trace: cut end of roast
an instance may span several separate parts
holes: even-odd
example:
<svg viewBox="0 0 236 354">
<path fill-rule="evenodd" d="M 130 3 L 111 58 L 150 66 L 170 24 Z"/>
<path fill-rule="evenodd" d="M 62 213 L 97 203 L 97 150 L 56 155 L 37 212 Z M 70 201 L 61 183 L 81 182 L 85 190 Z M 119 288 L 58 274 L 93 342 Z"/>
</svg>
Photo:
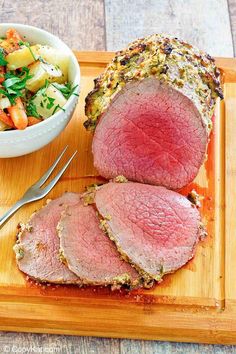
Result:
<svg viewBox="0 0 236 354">
<path fill-rule="evenodd" d="M 59 252 L 60 245 L 58 236 L 56 231 L 56 227 L 60 219 L 62 210 L 64 209 L 65 205 L 73 205 L 77 203 L 80 198 L 79 194 L 71 193 L 64 193 L 61 197 L 50 202 L 44 207 L 34 214 L 32 216 L 27 224 L 22 226 L 18 235 L 18 239 L 14 248 L 19 269 L 35 280 L 42 282 L 70 284 L 81 284 L 81 282 L 76 275 L 69 270 L 68 267 L 61 262 Z"/>
<path fill-rule="evenodd" d="M 162 187 L 154 186 L 131 182 L 123 183 L 110 183 L 102 186 L 96 193 L 95 202 L 98 210 L 102 217 L 106 220 L 105 225 L 108 233 L 111 238 L 116 244 L 118 249 L 136 268 L 142 275 L 156 280 L 160 280 L 164 274 L 173 272 L 188 262 L 193 256 L 195 251 L 195 247 L 199 240 L 201 227 L 199 211 L 186 197 Z M 109 218 L 105 217 L 109 214 Z"/>
<path fill-rule="evenodd" d="M 205 157 L 208 135 L 206 127 L 200 114 L 193 102 L 182 93 L 153 77 L 140 80 L 134 80 L 126 85 L 115 97 L 101 117 L 94 134 L 93 145 L 94 163 L 100 174 L 107 178 L 113 178 L 119 175 L 124 175 L 130 180 L 157 185 L 161 185 L 171 189 L 178 189 L 190 183 L 196 176 Z"/>
<path fill-rule="evenodd" d="M 140 280 L 137 271 L 128 263 L 123 260 L 117 250 L 115 245 L 104 232 L 101 228 L 100 222 L 94 207 L 89 205 L 85 207 L 82 200 L 73 207 L 68 207 L 64 213 L 58 226 L 58 231 L 60 238 L 60 245 L 69 268 L 82 280 L 84 284 L 101 285 L 118 285 L 126 284 L 132 287 L 138 285 Z"/>
</svg>

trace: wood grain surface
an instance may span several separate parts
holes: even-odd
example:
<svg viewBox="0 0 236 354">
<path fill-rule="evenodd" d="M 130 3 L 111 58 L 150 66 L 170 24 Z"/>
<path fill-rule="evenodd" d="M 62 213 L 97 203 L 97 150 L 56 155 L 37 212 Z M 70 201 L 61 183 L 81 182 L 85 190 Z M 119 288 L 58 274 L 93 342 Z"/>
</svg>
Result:
<svg viewBox="0 0 236 354">
<path fill-rule="evenodd" d="M 124 33 L 122 25 L 122 8 L 114 15 L 110 8 L 106 8 L 106 22 L 112 23 L 115 16 L 121 20 L 120 25 L 116 23 L 116 34 L 111 33 L 111 28 L 106 33 L 105 28 L 104 5 L 102 0 L 35 0 L 30 2 L 26 0 L 0 0 L 0 22 L 16 22 L 30 24 L 46 29 L 61 37 L 71 48 L 86 50 L 99 50 L 106 49 L 106 38 L 108 42 L 107 48 L 117 45 L 114 42 L 115 35 L 118 41 L 120 36 L 125 44 L 129 41 L 129 36 L 135 37 L 136 29 L 144 14 L 150 14 L 150 3 L 154 12 L 150 16 L 158 22 L 169 23 L 168 33 L 172 29 L 171 12 L 165 12 L 165 17 L 160 18 L 160 14 L 157 8 L 161 2 L 167 3 L 170 9 L 179 4 L 179 0 L 165 1 L 159 0 L 147 1 L 147 8 L 135 8 L 139 15 L 138 20 L 129 29 L 130 33 Z M 12 353 L 14 349 L 28 348 L 36 346 L 43 353 L 49 352 L 66 354 L 109 353 L 133 354 L 176 353 L 236 353 L 236 348 L 232 346 L 206 345 L 176 343 L 152 341 L 142 341 L 94 338 L 88 337 L 31 334 L 27 333 L 12 333 L 0 332 L 0 353 L 8 352 Z M 229 0 L 229 6 L 231 18 L 231 25 L 234 43 L 236 43 L 236 0 Z M 219 17 L 214 9 L 215 1 L 211 0 L 213 4 L 209 12 L 210 16 L 214 16 L 216 25 L 223 20 L 228 25 L 228 14 L 224 12 L 227 6 L 227 1 L 224 2 L 224 11 Z M 183 23 L 179 23 L 179 30 L 183 37 L 188 34 L 196 36 L 196 28 L 191 25 L 186 27 Z M 229 46 L 227 53 L 232 51 L 231 33 L 227 31 L 227 37 L 221 33 L 218 37 L 222 36 Z M 208 33 L 210 39 L 213 39 L 208 30 L 208 20 L 204 24 L 204 31 Z M 135 13 L 127 13 L 126 17 L 133 17 Z M 180 14 L 185 13 L 185 8 L 181 7 Z M 149 20 L 147 16 L 146 25 L 149 29 Z M 197 36 L 201 47 L 201 37 Z M 116 0 L 110 0 L 110 6 L 112 1 L 117 2 Z M 118 9 L 115 3 L 114 10 Z M 124 1 L 119 0 L 120 5 Z M 223 56 L 227 55 L 224 51 Z"/>
<path fill-rule="evenodd" d="M 226 197 L 226 216 L 231 222 L 226 224 L 226 232 L 229 238 L 229 241 L 226 247 L 226 265 L 227 269 L 226 276 L 226 296 L 228 305 L 232 304 L 234 306 L 236 303 L 236 272 L 229 265 L 230 262 L 235 262 L 236 240 L 235 234 L 236 228 L 236 217 L 235 219 L 236 211 L 235 204 L 233 203 L 235 190 L 236 166 L 236 162 L 234 158 L 235 151 L 231 149 L 226 149 L 226 189 L 225 193 Z M 236 123 L 235 111 L 233 107 L 234 102 L 236 102 L 236 86 L 229 83 L 226 86 L 225 91 L 227 96 L 225 109 L 226 129 L 225 135 L 230 147 L 233 146 L 235 141 L 235 137 L 232 133 L 234 127 Z"/>
<path fill-rule="evenodd" d="M 46 30 L 58 36 L 67 43 L 66 44 L 72 48 L 80 50 L 104 50 L 105 48 L 104 4 L 102 0 L 35 0 L 31 1 L 27 0 L 0 0 L 0 22 L 14 22 L 32 25 Z"/>
<path fill-rule="evenodd" d="M 126 46 L 128 42 L 132 41 L 137 38 L 141 37 L 154 33 L 167 33 L 181 38 L 192 44 L 196 45 L 201 49 L 208 51 L 212 56 L 222 56 L 229 57 L 233 56 L 233 48 L 227 0 L 168 0 L 164 1 L 152 0 L 138 0 L 134 1 L 118 0 L 105 0 L 106 28 L 107 49 L 114 51 L 118 50 Z"/>
</svg>

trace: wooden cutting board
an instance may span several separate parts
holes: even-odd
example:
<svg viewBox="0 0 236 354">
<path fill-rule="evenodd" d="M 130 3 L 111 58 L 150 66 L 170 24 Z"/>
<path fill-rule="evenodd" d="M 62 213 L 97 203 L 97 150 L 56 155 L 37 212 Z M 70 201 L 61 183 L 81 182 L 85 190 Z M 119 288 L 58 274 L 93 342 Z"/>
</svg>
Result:
<svg viewBox="0 0 236 354">
<path fill-rule="evenodd" d="M 124 291 L 115 292 L 102 288 L 87 288 L 81 289 L 71 286 L 38 286 L 24 276 L 17 268 L 12 248 L 15 241 L 16 225 L 21 221 L 26 221 L 32 212 L 43 205 L 47 199 L 23 207 L 0 231 L 0 330 L 89 335 L 95 336 L 153 339 L 179 341 L 236 344 L 236 193 L 235 189 L 236 161 L 236 60 L 219 58 L 216 62 L 223 72 L 225 100 L 217 105 L 215 116 L 215 122 L 208 150 L 208 159 L 202 167 L 195 181 L 181 192 L 185 194 L 194 187 L 203 196 L 201 212 L 204 220 L 207 225 L 208 235 L 207 239 L 199 245 L 194 259 L 174 274 L 166 276 L 161 284 L 149 290 L 138 290 L 128 293 Z M 103 69 L 114 54 L 105 52 L 77 52 L 77 56 L 81 66 L 82 78 L 80 99 L 73 118 L 63 133 L 48 146 L 33 154 L 13 159 L 0 159 L 0 215 L 20 198 L 24 191 L 43 174 L 66 144 L 69 144 L 68 156 L 77 148 L 79 153 L 68 170 L 47 198 L 54 198 L 66 191 L 83 191 L 86 185 L 101 180 L 94 169 L 91 152 L 92 133 L 85 131 L 82 124 L 85 119 L 84 112 L 84 100 L 86 95 L 93 86 L 93 80 Z"/>
</svg>

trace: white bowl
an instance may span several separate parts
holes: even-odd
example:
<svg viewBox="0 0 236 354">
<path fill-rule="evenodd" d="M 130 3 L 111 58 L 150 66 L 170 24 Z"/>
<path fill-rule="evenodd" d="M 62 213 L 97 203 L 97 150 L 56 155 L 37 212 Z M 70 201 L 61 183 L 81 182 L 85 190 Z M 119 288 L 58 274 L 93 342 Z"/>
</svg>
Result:
<svg viewBox="0 0 236 354">
<path fill-rule="evenodd" d="M 44 121 L 30 127 L 28 127 L 24 130 L 0 131 L 0 158 L 15 157 L 27 154 L 37 150 L 48 144 L 62 132 L 70 120 L 74 111 L 78 98 L 76 95 L 72 95 L 63 107 L 65 111 L 60 110 L 52 116 Z M 14 28 L 18 31 L 25 41 L 35 44 L 37 43 L 51 46 L 57 48 L 70 57 L 68 77 L 73 86 L 78 85 L 75 91 L 78 95 L 80 88 L 80 68 L 76 58 L 68 46 L 57 37 L 46 31 L 35 27 L 21 24 L 9 23 L 0 23 L 0 37 L 5 35 L 7 28 Z"/>
</svg>

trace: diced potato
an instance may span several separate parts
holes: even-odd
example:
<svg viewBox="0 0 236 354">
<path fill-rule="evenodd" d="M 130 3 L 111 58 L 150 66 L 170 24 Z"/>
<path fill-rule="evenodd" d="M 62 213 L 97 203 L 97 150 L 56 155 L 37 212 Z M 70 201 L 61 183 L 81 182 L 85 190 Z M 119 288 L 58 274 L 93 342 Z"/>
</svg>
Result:
<svg viewBox="0 0 236 354">
<path fill-rule="evenodd" d="M 0 109 L 3 110 L 11 106 L 11 104 L 8 98 L 7 97 L 4 97 L 0 98 Z"/>
<path fill-rule="evenodd" d="M 33 98 L 33 103 L 35 104 L 37 111 L 44 119 L 50 117 L 53 113 L 57 105 L 59 105 L 61 107 L 63 107 L 67 101 L 61 92 L 51 84 L 50 84 L 46 90 L 45 89 L 39 90 L 34 99 Z M 50 101 L 48 98 L 54 99 L 53 105 L 51 108 L 47 107 L 49 105 Z M 60 109 L 58 106 L 58 110 Z"/>
<path fill-rule="evenodd" d="M 45 45 L 38 45 L 38 52 L 39 56 L 43 58 L 46 62 L 54 65 L 59 67 L 63 74 L 62 76 L 57 78 L 56 82 L 61 83 L 68 81 L 68 75 L 69 57 L 59 50 L 55 48 Z"/>
<path fill-rule="evenodd" d="M 54 81 L 62 76 L 62 74 L 61 70 L 54 66 L 54 65 L 37 61 L 30 65 L 29 70 L 30 68 L 29 75 L 30 75 L 34 76 L 26 82 L 26 88 L 32 92 L 36 92 L 45 85 L 45 81 L 47 80 L 50 82 L 54 82 Z"/>
<path fill-rule="evenodd" d="M 30 47 L 30 49 L 27 47 L 23 47 L 13 52 L 8 54 L 5 59 L 8 62 L 7 67 L 10 70 L 14 70 L 22 67 L 27 66 L 35 61 L 34 56 L 37 60 L 38 56 L 38 49 L 39 45 L 35 45 Z"/>
</svg>

